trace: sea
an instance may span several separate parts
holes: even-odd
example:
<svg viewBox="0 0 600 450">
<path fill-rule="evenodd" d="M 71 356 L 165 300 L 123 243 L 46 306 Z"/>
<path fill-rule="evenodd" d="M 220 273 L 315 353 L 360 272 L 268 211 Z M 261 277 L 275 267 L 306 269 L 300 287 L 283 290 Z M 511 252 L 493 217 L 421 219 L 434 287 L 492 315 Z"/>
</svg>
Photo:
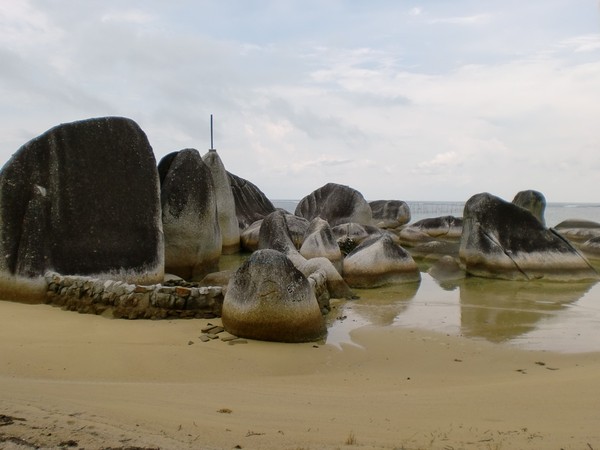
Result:
<svg viewBox="0 0 600 450">
<path fill-rule="evenodd" d="M 525 349 L 572 353 L 600 351 L 600 284 L 596 282 L 563 283 L 534 281 L 521 282 L 469 277 L 452 283 L 440 283 L 427 274 L 427 266 L 422 266 L 421 282 L 364 290 L 355 290 L 359 297 L 355 300 L 334 300 L 334 308 L 328 316 L 328 328 L 327 343 L 341 347 L 348 345 L 360 346 L 352 338 L 352 330 L 366 326 L 397 327 L 420 329 Z M 581 219 L 600 222 L 600 203 L 548 203 L 545 212 L 546 226 L 552 227 L 567 219 Z M 450 215 L 462 217 L 465 202 L 406 201 L 411 211 L 411 224 L 424 218 Z M 293 213 L 299 200 L 275 200 L 273 205 Z"/>
</svg>

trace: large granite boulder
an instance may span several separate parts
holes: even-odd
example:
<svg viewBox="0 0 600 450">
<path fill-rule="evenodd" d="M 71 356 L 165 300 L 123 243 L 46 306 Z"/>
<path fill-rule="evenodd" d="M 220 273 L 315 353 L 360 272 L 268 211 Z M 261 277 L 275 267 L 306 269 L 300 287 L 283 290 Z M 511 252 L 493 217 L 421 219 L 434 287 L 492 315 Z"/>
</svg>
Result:
<svg viewBox="0 0 600 450">
<path fill-rule="evenodd" d="M 265 249 L 254 252 L 234 274 L 229 284 L 224 300 L 222 312 L 222 320 L 224 328 L 233 335 L 260 340 L 284 342 L 305 342 L 318 340 L 326 334 L 326 325 L 310 282 L 292 263 L 283 253 L 273 250 Z"/>
<path fill-rule="evenodd" d="M 164 174 L 161 189 L 162 215 L 165 243 L 165 270 L 188 280 L 200 280 L 207 274 L 218 270 L 219 258 L 221 254 L 221 235 L 217 212 L 217 203 L 214 184 L 210 168 L 204 163 L 198 151 L 194 149 L 185 149 L 178 152 L 173 156 L 168 155 L 159 162 L 159 171 Z"/>
<path fill-rule="evenodd" d="M 546 205 L 546 199 L 542 193 L 534 190 L 525 190 L 517 193 L 514 198 L 512 203 L 527 210 L 539 220 L 541 224 L 545 226 L 545 220 L 544 216 Z"/>
<path fill-rule="evenodd" d="M 410 208 L 406 202 L 398 200 L 379 200 L 369 202 L 372 212 L 373 224 L 380 228 L 387 229 L 393 229 L 406 224 L 410 222 L 411 218 Z"/>
<path fill-rule="evenodd" d="M 463 230 L 459 252 L 460 259 L 467 272 L 473 275 L 486 277 L 519 280 L 541 279 L 566 281 L 575 280 L 598 279 L 598 274 L 585 258 L 567 241 L 552 230 L 546 228 L 527 210 L 487 193 L 473 195 L 465 204 Z"/>
<path fill-rule="evenodd" d="M 340 274 L 342 274 L 342 254 L 340 248 L 333 235 L 331 228 L 327 222 L 318 217 L 311 221 L 309 227 L 306 232 L 303 243 L 299 251 L 302 256 L 308 259 L 319 257 L 324 257 L 331 261 Z"/>
<path fill-rule="evenodd" d="M 308 259 L 302 256 L 296 248 L 290 236 L 286 219 L 286 213 L 280 210 L 276 210 L 264 219 L 260 229 L 259 244 L 259 249 L 274 249 L 286 255 L 292 262 L 304 275 L 308 277 L 315 272 L 320 271 L 325 275 L 327 288 L 330 296 L 334 298 L 354 298 L 354 295 L 349 287 L 340 274 L 330 261 L 324 257 L 319 257 Z"/>
<path fill-rule="evenodd" d="M 237 253 L 240 249 L 240 233 L 236 211 L 235 201 L 230 184 L 229 177 L 221 159 L 215 150 L 209 150 L 202 158 L 204 162 L 211 171 L 214 187 L 214 191 L 217 204 L 217 212 L 222 244 L 221 254 L 228 254 Z"/>
<path fill-rule="evenodd" d="M 158 173 L 152 149 L 145 134 L 135 122 L 126 118 L 108 117 L 85 120 L 59 125 L 23 145 L 5 165 L 0 174 L 0 296 L 18 300 L 41 301 L 45 295 L 44 272 L 51 271 L 65 274 L 117 279 L 134 283 L 150 283 L 162 281 L 164 274 L 163 239 L 160 210 Z"/>
<path fill-rule="evenodd" d="M 275 207 L 259 188 L 252 183 L 240 177 L 228 172 L 230 184 L 234 199 L 237 218 L 240 230 L 243 230 L 255 222 L 262 219 L 275 210 Z"/>
<path fill-rule="evenodd" d="M 371 208 L 360 192 L 349 187 L 333 183 L 328 183 L 302 199 L 298 204 L 295 211 L 296 215 L 305 218 L 310 221 L 316 217 L 320 217 L 328 222 L 332 228 L 336 225 L 351 222 L 356 222 L 365 225 L 370 225 L 372 222 L 372 213 Z"/>
<path fill-rule="evenodd" d="M 390 235 L 385 234 L 368 239 L 355 248 L 344 260 L 344 279 L 351 288 L 374 288 L 386 285 L 420 281 L 420 272 L 412 256 L 401 247 L 395 243 Z"/>
</svg>

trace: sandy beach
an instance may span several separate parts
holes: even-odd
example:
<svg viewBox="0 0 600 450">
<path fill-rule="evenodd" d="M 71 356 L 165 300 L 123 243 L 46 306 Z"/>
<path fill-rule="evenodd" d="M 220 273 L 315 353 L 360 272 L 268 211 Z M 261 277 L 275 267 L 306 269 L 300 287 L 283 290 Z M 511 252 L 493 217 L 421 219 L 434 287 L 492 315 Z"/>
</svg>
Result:
<svg viewBox="0 0 600 450">
<path fill-rule="evenodd" d="M 0 314 L 0 448 L 62 448 L 265 449 L 573 449 L 600 449 L 600 431 L 598 424 L 600 353 L 564 354 L 521 350 L 478 340 L 395 327 L 363 327 L 352 332 L 352 344 L 287 344 L 247 341 L 231 344 L 218 339 L 200 342 L 201 327 L 220 320 L 130 321 L 67 312 L 47 305 L 30 305 L 1 301 Z"/>
</svg>

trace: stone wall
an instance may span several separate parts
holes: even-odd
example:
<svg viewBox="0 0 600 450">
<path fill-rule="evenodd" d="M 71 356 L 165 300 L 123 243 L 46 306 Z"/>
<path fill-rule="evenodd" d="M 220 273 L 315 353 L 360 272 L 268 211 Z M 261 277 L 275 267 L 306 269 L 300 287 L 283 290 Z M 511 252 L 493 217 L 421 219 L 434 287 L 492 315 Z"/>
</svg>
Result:
<svg viewBox="0 0 600 450">
<path fill-rule="evenodd" d="M 203 287 L 194 287 L 187 284 L 170 286 L 158 284 L 152 285 L 144 285 L 130 284 L 118 281 L 79 276 L 65 276 L 55 273 L 47 273 L 45 277 L 47 285 L 46 303 L 63 307 L 64 309 L 92 314 L 110 314 L 116 318 L 135 319 L 196 318 L 205 318 L 220 317 L 223 301 L 223 290 L 221 286 Z"/>
</svg>

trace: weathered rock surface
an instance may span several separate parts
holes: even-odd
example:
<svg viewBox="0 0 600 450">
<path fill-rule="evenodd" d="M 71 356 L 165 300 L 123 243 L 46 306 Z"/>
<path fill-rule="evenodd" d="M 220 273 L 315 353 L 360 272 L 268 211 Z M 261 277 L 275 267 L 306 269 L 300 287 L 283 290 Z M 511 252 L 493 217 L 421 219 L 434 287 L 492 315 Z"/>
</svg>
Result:
<svg viewBox="0 0 600 450">
<path fill-rule="evenodd" d="M 597 236 L 590 239 L 581 244 L 579 248 L 588 258 L 596 260 L 600 260 L 600 236 Z"/>
<path fill-rule="evenodd" d="M 259 243 L 259 248 L 264 249 L 274 249 L 286 255 L 299 270 L 307 277 L 317 271 L 322 271 L 325 275 L 327 279 L 327 286 L 330 296 L 334 298 L 354 298 L 354 295 L 348 285 L 333 265 L 327 258 L 321 257 L 307 259 L 299 253 L 291 239 L 286 220 L 286 213 L 280 210 L 276 210 L 264 219 L 260 230 Z"/>
<path fill-rule="evenodd" d="M 459 241 L 432 240 L 427 242 L 410 247 L 410 253 L 415 258 L 420 258 L 426 260 L 437 260 L 445 256 L 453 256 L 458 257 L 459 249 L 460 245 Z"/>
<path fill-rule="evenodd" d="M 600 237 L 600 223 L 588 220 L 570 219 L 561 222 L 554 227 L 554 230 L 567 239 L 576 243 L 582 243 L 596 237 Z"/>
<path fill-rule="evenodd" d="M 544 227 L 532 214 L 520 207 L 487 193 L 473 195 L 465 204 L 463 232 L 460 245 L 459 256 L 468 273 L 478 276 L 519 280 L 543 279 L 564 281 L 575 280 L 598 279 L 598 274 L 589 263 L 571 244 L 556 233 Z"/>
<path fill-rule="evenodd" d="M 217 204 L 217 213 L 222 243 L 221 254 L 231 254 L 240 251 L 240 233 L 236 211 L 235 201 L 231 187 L 228 174 L 221 159 L 216 150 L 209 150 L 202 158 L 204 162 L 210 170 L 214 185 L 214 192 Z"/>
<path fill-rule="evenodd" d="M 218 270 L 218 264 L 221 253 L 221 236 L 217 213 L 217 203 L 211 171 L 203 161 L 198 151 L 194 149 L 184 149 L 166 161 L 163 159 L 159 164 L 159 169 L 164 175 L 161 191 L 162 212 L 165 241 L 165 268 L 167 272 L 180 276 L 185 279 L 202 279 L 206 274 Z"/>
<path fill-rule="evenodd" d="M 296 216 L 283 210 L 279 210 L 284 214 L 290 239 L 296 249 L 300 249 L 304 241 L 305 235 L 309 227 L 309 221 L 301 217 Z M 250 251 L 256 251 L 259 247 L 259 241 L 260 229 L 264 220 L 262 219 L 255 222 L 245 229 L 241 234 L 241 241 L 243 249 Z"/>
<path fill-rule="evenodd" d="M 372 212 L 373 224 L 380 228 L 387 229 L 393 229 L 406 224 L 410 222 L 411 218 L 410 208 L 406 202 L 398 200 L 378 200 L 376 201 L 369 202 Z"/>
<path fill-rule="evenodd" d="M 144 132 L 132 120 L 118 117 L 106 117 L 63 124 L 53 128 L 22 146 L 4 166 L 0 174 L 0 293 L 5 298 L 35 301 L 44 300 L 43 275 L 49 270 L 67 274 L 87 275 L 133 282 L 152 282 L 161 280 L 164 274 L 163 239 L 160 210 L 158 173 L 152 149 Z"/>
<path fill-rule="evenodd" d="M 237 218 L 240 230 L 243 230 L 255 222 L 262 219 L 275 210 L 275 207 L 259 188 L 250 182 L 240 177 L 228 172 L 229 179 L 234 199 Z"/>
<path fill-rule="evenodd" d="M 304 258 L 309 259 L 319 257 L 324 257 L 331 261 L 340 274 L 342 274 L 342 254 L 330 227 L 326 221 L 318 217 L 311 221 L 305 235 L 303 243 L 299 251 Z"/>
<path fill-rule="evenodd" d="M 362 225 L 358 223 L 343 223 L 332 228 L 332 232 L 343 254 L 347 255 L 349 253 L 361 243 L 372 236 L 379 236 L 383 234 L 383 231 L 378 227 L 367 225 Z"/>
<path fill-rule="evenodd" d="M 401 242 L 406 245 L 414 245 L 434 240 L 452 240 L 457 241 L 461 238 L 463 222 L 462 218 L 451 216 L 440 216 L 442 217 L 427 218 L 420 220 L 403 228 L 398 235 Z"/>
<path fill-rule="evenodd" d="M 303 217 L 310 221 L 316 217 L 320 217 L 328 222 L 332 228 L 343 223 L 356 222 L 365 225 L 370 225 L 372 222 L 372 213 L 371 208 L 360 192 L 349 187 L 333 183 L 328 183 L 302 199 L 297 206 L 295 212 L 297 216 Z"/>
<path fill-rule="evenodd" d="M 512 203 L 527 210 L 539 220 L 541 224 L 545 226 L 545 219 L 544 215 L 546 206 L 546 199 L 542 193 L 534 190 L 525 190 L 517 193 L 513 199 Z"/>
<path fill-rule="evenodd" d="M 222 321 L 226 330 L 233 335 L 253 339 L 283 342 L 306 342 L 321 339 L 326 333 L 326 326 L 311 284 L 283 253 L 275 250 L 265 249 L 254 252 L 242 266 L 235 273 L 228 287 L 223 304 Z"/>
<path fill-rule="evenodd" d="M 420 281 L 420 272 L 411 255 L 393 241 L 392 237 L 388 235 L 384 235 L 367 239 L 344 258 L 344 279 L 351 287 L 360 288 L 373 288 L 391 284 L 413 282 Z"/>
</svg>

